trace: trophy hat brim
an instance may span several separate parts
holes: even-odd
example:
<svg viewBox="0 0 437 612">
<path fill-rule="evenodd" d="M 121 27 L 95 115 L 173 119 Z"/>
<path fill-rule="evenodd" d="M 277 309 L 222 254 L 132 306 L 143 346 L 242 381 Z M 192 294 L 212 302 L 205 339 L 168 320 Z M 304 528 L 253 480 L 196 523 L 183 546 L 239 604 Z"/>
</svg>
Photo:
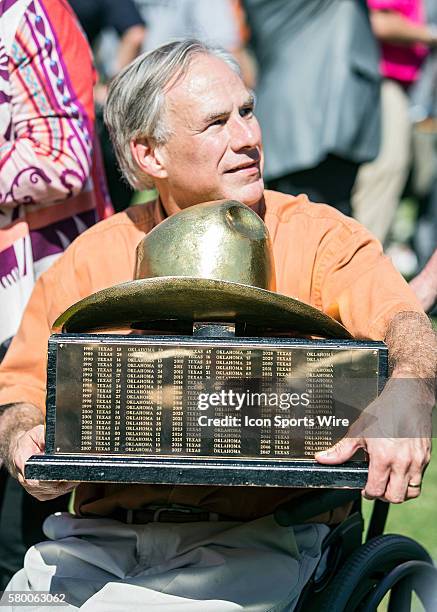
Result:
<svg viewBox="0 0 437 612">
<path fill-rule="evenodd" d="M 249 325 L 253 329 L 287 332 L 294 330 L 304 335 L 344 339 L 351 338 L 349 332 L 337 321 L 315 308 L 299 300 L 261 288 L 220 280 L 178 276 L 141 279 L 127 282 L 96 292 L 68 308 L 54 323 L 54 331 L 73 332 L 88 332 L 122 328 L 126 326 L 136 328 L 150 327 L 159 330 L 163 321 L 197 322 L 232 322 Z"/>
<path fill-rule="evenodd" d="M 239 201 L 223 200 L 191 206 L 164 220 L 148 233 L 137 246 L 134 280 L 101 290 L 85 298 L 68 308 L 54 323 L 54 331 L 85 332 L 126 327 L 138 329 L 160 330 L 174 323 L 209 322 L 232 322 L 249 326 L 253 329 L 281 331 L 297 335 L 346 338 L 351 336 L 342 325 L 317 309 L 297 299 L 276 293 L 276 280 L 272 246 L 267 228 L 259 215 Z"/>
</svg>

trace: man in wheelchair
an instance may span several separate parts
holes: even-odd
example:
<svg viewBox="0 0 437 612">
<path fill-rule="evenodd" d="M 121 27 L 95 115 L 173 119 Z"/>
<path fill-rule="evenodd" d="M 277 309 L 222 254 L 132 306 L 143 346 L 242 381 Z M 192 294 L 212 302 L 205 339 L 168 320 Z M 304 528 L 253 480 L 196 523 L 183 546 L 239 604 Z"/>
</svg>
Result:
<svg viewBox="0 0 437 612">
<path fill-rule="evenodd" d="M 379 243 L 359 224 L 326 205 L 310 203 L 305 194 L 295 197 L 264 190 L 261 133 L 254 112 L 254 99 L 241 80 L 237 64 L 224 52 L 193 40 L 172 42 L 138 58 L 113 80 L 107 102 L 106 119 L 124 175 L 136 190 L 155 186 L 159 197 L 153 202 L 129 208 L 82 234 L 58 261 L 37 282 L 18 333 L 0 369 L 0 448 L 8 469 L 32 495 L 43 501 L 71 491 L 77 483 L 31 481 L 24 478 L 24 465 L 29 456 L 43 452 L 47 339 L 53 322 L 67 307 L 94 292 L 133 279 L 136 247 L 142 238 L 164 219 L 199 203 L 227 199 L 243 202 L 262 218 L 270 233 L 276 267 L 276 291 L 308 303 L 342 323 L 353 337 L 385 341 L 389 349 L 391 377 L 383 392 L 369 407 L 372 425 L 368 427 L 365 418 L 340 442 L 315 458 L 328 466 L 345 462 L 361 447 L 369 456 L 369 475 L 362 496 L 397 503 L 419 496 L 423 473 L 430 459 L 430 416 L 434 401 L 437 344 L 431 325 L 411 290 L 384 255 Z M 342 498 L 327 502 L 304 489 L 80 483 L 75 492 L 75 515 L 51 515 L 43 525 L 48 540 L 28 550 L 24 566 L 11 581 L 7 590 L 63 592 L 71 610 L 128 610 L 137 606 L 149 610 L 293 610 L 310 576 L 313 585 L 322 582 L 323 568 L 314 573 L 330 530 L 327 524 L 339 524 L 351 511 Z M 397 380 L 411 379 L 410 393 L 400 401 Z M 280 507 L 290 509 L 284 521 L 275 520 L 274 513 Z M 342 533 L 343 544 L 356 529 L 352 523 Z"/>
</svg>

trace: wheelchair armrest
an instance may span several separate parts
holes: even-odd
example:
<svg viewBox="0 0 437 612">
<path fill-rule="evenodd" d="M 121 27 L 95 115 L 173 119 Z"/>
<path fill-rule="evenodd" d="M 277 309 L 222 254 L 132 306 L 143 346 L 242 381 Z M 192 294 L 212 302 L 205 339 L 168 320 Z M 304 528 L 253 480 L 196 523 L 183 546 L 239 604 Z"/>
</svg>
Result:
<svg viewBox="0 0 437 612">
<path fill-rule="evenodd" d="M 302 523 L 309 519 L 325 512 L 327 512 L 352 501 L 357 501 L 361 496 L 360 491 L 356 489 L 330 489 L 328 490 L 321 490 L 319 495 L 299 503 L 300 500 L 293 500 L 279 506 L 274 513 L 274 517 L 278 524 L 282 526 L 287 526 Z"/>
</svg>

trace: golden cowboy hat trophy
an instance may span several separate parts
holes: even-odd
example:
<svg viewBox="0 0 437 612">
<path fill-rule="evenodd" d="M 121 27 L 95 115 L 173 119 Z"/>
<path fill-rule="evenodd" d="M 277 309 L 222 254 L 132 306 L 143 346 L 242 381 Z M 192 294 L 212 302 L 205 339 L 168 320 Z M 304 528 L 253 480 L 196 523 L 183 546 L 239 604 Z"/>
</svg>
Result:
<svg viewBox="0 0 437 612">
<path fill-rule="evenodd" d="M 313 453 L 333 443 L 331 429 L 321 437 L 302 429 L 298 441 L 292 425 L 295 416 L 317 408 L 308 398 L 317 398 L 325 410 L 336 411 L 336 380 L 349 382 L 357 373 L 357 363 L 364 376 L 375 379 L 362 407 L 375 398 L 384 369 L 385 344 L 354 341 L 343 325 L 309 305 L 294 298 L 276 293 L 273 254 L 267 229 L 261 218 L 247 206 L 235 201 L 226 200 L 194 205 L 164 220 L 144 237 L 137 247 L 135 279 L 97 292 L 69 307 L 54 323 L 54 334 L 49 341 L 46 440 L 46 455 L 32 457 L 26 467 L 26 477 L 53 480 L 225 485 L 346 487 L 361 488 L 366 481 L 367 465 L 361 461 L 349 466 L 325 466 L 314 463 Z M 297 401 L 287 406 L 288 427 L 276 428 L 276 417 L 284 418 L 283 405 L 266 404 L 263 397 L 278 397 L 284 390 Z M 242 399 L 238 411 L 226 399 L 239 392 Z M 253 404 L 255 396 L 264 404 Z"/>
<path fill-rule="evenodd" d="M 226 200 L 192 206 L 166 219 L 151 231 L 138 245 L 135 280 L 102 290 L 74 304 L 55 321 L 54 329 L 69 332 L 98 330 L 167 319 L 182 321 L 241 322 L 253 326 L 323 337 L 351 338 L 346 329 L 332 318 L 313 307 L 298 300 L 275 292 L 275 268 L 267 227 L 256 213 L 239 202 Z"/>
</svg>

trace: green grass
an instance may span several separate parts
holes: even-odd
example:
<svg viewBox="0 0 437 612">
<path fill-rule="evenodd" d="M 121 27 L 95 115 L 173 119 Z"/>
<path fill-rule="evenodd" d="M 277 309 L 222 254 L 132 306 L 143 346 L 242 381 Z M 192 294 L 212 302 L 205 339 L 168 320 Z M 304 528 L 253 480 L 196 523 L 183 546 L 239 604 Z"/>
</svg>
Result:
<svg viewBox="0 0 437 612">
<path fill-rule="evenodd" d="M 432 557 L 437 561 L 437 457 L 432 458 L 424 477 L 422 492 L 419 498 L 397 505 L 391 504 L 385 533 L 395 533 L 411 537 L 416 540 L 424 546 Z M 367 523 L 372 509 L 372 502 L 364 501 L 363 506 L 363 513 Z M 437 440 L 434 440 L 434 447 L 437 453 Z"/>
</svg>

